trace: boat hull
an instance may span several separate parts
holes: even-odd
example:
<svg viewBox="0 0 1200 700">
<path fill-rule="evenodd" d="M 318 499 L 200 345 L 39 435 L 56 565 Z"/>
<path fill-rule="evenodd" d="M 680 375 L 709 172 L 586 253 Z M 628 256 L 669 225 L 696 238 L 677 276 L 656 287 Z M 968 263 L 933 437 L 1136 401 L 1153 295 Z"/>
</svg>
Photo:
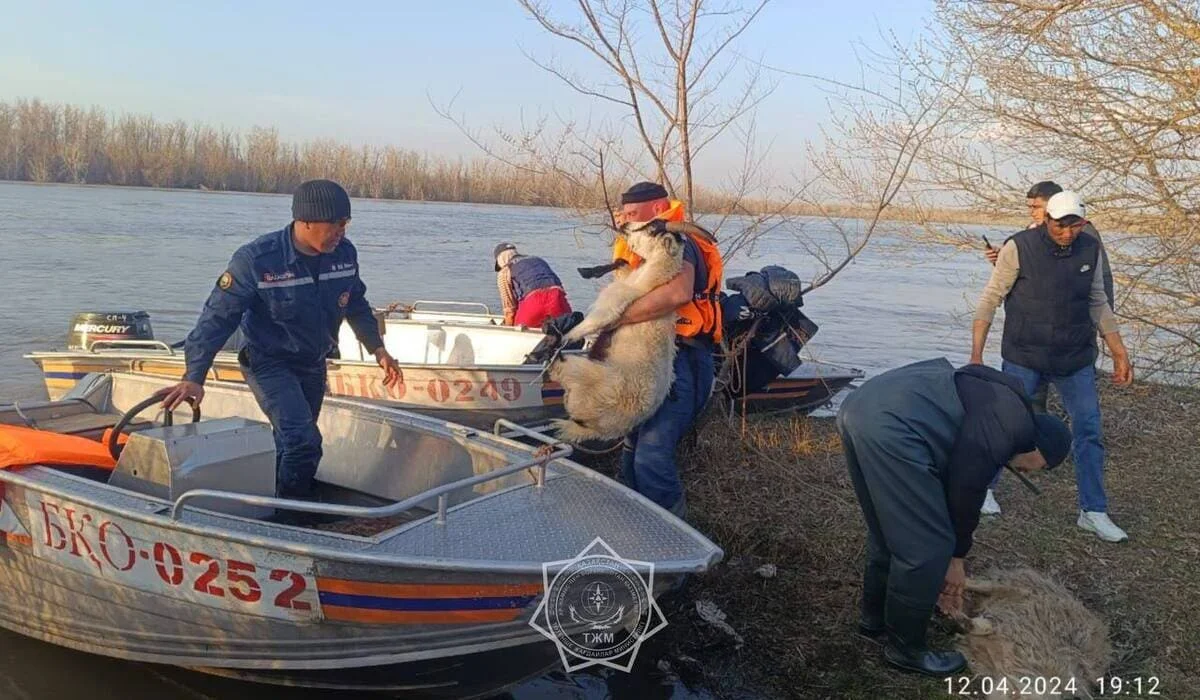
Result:
<svg viewBox="0 0 1200 700">
<path fill-rule="evenodd" d="M 204 418 L 211 428 L 199 442 L 192 424 L 146 428 L 132 435 L 116 467 L 57 467 L 35 464 L 0 470 L 0 627 L 68 649 L 136 662 L 159 664 L 284 685 L 419 692 L 435 697 L 476 696 L 520 681 L 554 665 L 553 647 L 531 623 L 545 592 L 545 563 L 568 561 L 603 540 L 634 562 L 653 562 L 653 594 L 660 594 L 686 573 L 707 571 L 722 555 L 720 549 L 673 515 L 600 474 L 558 457 L 538 456 L 532 447 L 485 432 L 351 400 L 329 399 L 321 414 L 326 449 L 317 475 L 324 489 L 318 502 L 278 502 L 280 508 L 339 508 L 339 519 L 325 524 L 298 525 L 216 508 L 215 494 L 234 501 L 264 498 L 227 481 L 201 504 L 194 484 L 174 490 L 174 477 L 144 489 L 128 478 L 157 468 L 136 446 L 169 439 L 172 453 L 200 443 L 209 458 L 186 457 L 189 472 L 202 471 L 221 455 L 244 472 L 275 469 L 273 461 L 246 462 L 237 448 L 249 433 L 234 417 L 266 427 L 246 385 L 213 381 L 206 392 Z M 153 417 L 155 409 L 144 400 L 171 383 L 168 378 L 116 373 L 88 377 L 62 403 L 0 408 L 0 424 L 20 426 L 31 422 L 65 436 L 125 416 Z"/>
<path fill-rule="evenodd" d="M 559 385 L 543 378 L 541 366 L 457 367 L 433 365 L 401 365 L 404 380 L 392 387 L 383 387 L 383 372 L 374 363 L 330 361 L 328 365 L 327 396 L 364 399 L 378 405 L 414 411 L 478 428 L 491 428 L 499 418 L 523 424 L 543 423 L 553 418 L 564 416 L 563 391 Z M 28 356 L 41 368 L 49 400 L 59 400 L 88 374 L 112 371 L 130 371 L 152 376 L 179 378 L 186 367 L 182 359 L 135 353 L 115 353 L 55 352 L 32 354 Z M 214 362 L 209 379 L 245 383 L 245 378 L 234 354 L 221 352 Z"/>
<path fill-rule="evenodd" d="M 522 424 L 538 424 L 565 416 L 562 387 L 544 378 L 541 366 L 453 367 L 430 365 L 403 365 L 404 381 L 392 389 L 382 386 L 382 372 L 371 362 L 329 362 L 327 393 L 331 396 L 363 399 L 378 405 L 414 411 L 477 428 L 491 428 L 499 418 Z M 860 370 L 845 370 L 808 361 L 793 375 L 772 380 L 765 389 L 735 400 L 739 411 L 750 413 L 808 412 L 829 404 L 839 392 L 864 375 Z M 28 355 L 41 368 L 49 398 L 57 401 L 90 372 L 129 371 L 155 376 L 177 378 L 183 373 L 183 360 L 136 353 L 47 352 Z M 233 354 L 221 353 L 210 371 L 210 379 L 245 383 L 242 372 Z"/>
<path fill-rule="evenodd" d="M 254 681 L 307 687 L 418 692 L 429 697 L 469 697 L 490 692 L 540 673 L 558 662 L 556 648 L 528 625 L 543 584 L 531 576 L 478 572 L 462 574 L 331 561 L 264 546 L 234 546 L 215 535 L 206 537 L 158 526 L 78 500 L 8 483 L 0 485 L 0 498 L 9 523 L 0 536 L 0 626 L 28 637 L 86 653 L 178 667 Z"/>
</svg>

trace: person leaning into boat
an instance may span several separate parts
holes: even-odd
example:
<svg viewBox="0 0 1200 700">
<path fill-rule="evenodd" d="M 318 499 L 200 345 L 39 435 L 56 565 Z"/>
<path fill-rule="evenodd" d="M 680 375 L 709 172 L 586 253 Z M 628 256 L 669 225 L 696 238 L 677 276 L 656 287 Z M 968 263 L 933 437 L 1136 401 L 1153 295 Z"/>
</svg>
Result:
<svg viewBox="0 0 1200 700">
<path fill-rule="evenodd" d="M 886 634 L 884 660 L 899 668 L 935 676 L 948 676 L 964 668 L 965 660 L 957 651 L 930 651 L 926 644 L 926 628 L 936 605 L 949 614 L 961 611 L 965 580 L 965 558 L 971 547 L 988 481 L 1007 464 L 1026 472 L 1059 465 L 1070 451 L 1071 434 L 1057 416 L 1034 413 L 1019 379 L 981 364 L 956 369 L 944 357 L 899 367 L 871 378 L 844 399 L 836 420 L 849 473 L 868 530 L 859 633 L 872 638 Z"/>
<path fill-rule="evenodd" d="M 316 425 L 326 387 L 326 359 L 336 353 L 340 324 L 347 319 L 355 335 L 385 371 L 384 385 L 391 386 L 402 379 L 400 368 L 384 347 L 371 306 L 365 298 L 365 284 L 360 280 L 356 249 L 344 236 L 352 215 L 349 197 L 341 186 L 329 180 L 311 180 L 300 185 L 293 195 L 293 222 L 281 230 L 266 234 L 239 248 L 219 278 L 185 344 L 186 370 L 183 380 L 165 391 L 164 406 L 173 408 L 188 398 L 201 402 L 207 374 L 219 349 L 240 325 L 244 341 L 237 359 L 258 403 L 272 424 L 277 448 L 277 492 L 281 498 L 311 498 L 313 481 L 322 453 L 322 437 Z"/>
<path fill-rule="evenodd" d="M 1002 346 L 1003 370 L 1021 380 L 1030 394 L 1043 378 L 1055 385 L 1069 414 L 1075 438 L 1074 457 L 1079 505 L 1078 526 L 1110 542 L 1123 541 L 1128 535 L 1109 518 L 1103 480 L 1105 456 L 1094 363 L 1098 355 L 1097 328 L 1111 351 L 1114 364 L 1113 379 L 1118 386 L 1133 382 L 1133 370 L 1113 313 L 1106 299 L 1101 265 L 1102 249 L 1097 239 L 1079 235 L 1086 221 L 1084 203 L 1075 192 L 1061 191 L 1048 199 L 1044 224 L 1021 232 L 1006 241 L 977 306 L 973 328 L 971 362 L 980 363 L 995 310 L 1003 302 L 1005 310 Z"/>
<path fill-rule="evenodd" d="M 694 231 L 685 236 L 682 270 L 676 277 L 637 300 L 627 308 L 617 325 L 637 323 L 672 313 L 676 315 L 676 356 L 674 362 L 674 381 L 667 398 L 655 413 L 624 440 L 621 464 L 622 482 L 680 517 L 686 514 L 686 504 L 675 455 L 677 445 L 703 411 L 711 392 L 714 380 L 714 345 L 720 342 L 721 319 L 718 295 L 722 282 L 723 266 L 715 241 L 705 230 L 693 225 Z M 639 182 L 622 194 L 620 219 L 624 224 L 639 225 L 656 219 L 683 223 L 685 214 L 682 202 L 671 200 L 665 188 L 657 183 Z M 642 262 L 628 247 L 623 236 L 617 236 L 612 257 L 635 267 Z"/>
<path fill-rule="evenodd" d="M 503 306 L 504 324 L 509 326 L 516 325 L 539 329 L 545 319 L 572 313 L 571 308 L 561 281 L 546 261 L 539 257 L 519 254 L 514 244 L 505 242 L 495 246 L 494 255 L 497 283 Z"/>
</svg>

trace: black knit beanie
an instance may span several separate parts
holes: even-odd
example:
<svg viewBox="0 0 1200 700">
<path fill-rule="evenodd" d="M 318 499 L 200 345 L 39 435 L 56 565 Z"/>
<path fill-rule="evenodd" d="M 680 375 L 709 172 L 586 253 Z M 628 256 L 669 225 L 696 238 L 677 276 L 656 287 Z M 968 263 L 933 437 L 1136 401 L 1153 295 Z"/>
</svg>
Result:
<svg viewBox="0 0 1200 700">
<path fill-rule="evenodd" d="M 633 185 L 621 195 L 621 204 L 639 203 L 663 199 L 669 197 L 668 193 L 664 187 L 656 183 L 648 182 L 640 182 Z"/>
<path fill-rule="evenodd" d="M 294 193 L 292 209 L 293 219 L 298 221 L 315 222 L 333 222 L 351 217 L 351 207 L 350 200 L 345 190 L 338 184 L 330 180 L 318 179 L 302 183 Z"/>
<path fill-rule="evenodd" d="M 1072 434 L 1070 430 L 1062 420 L 1055 416 L 1047 414 L 1034 413 L 1035 431 L 1035 444 L 1048 464 L 1047 468 L 1052 469 L 1061 464 L 1070 453 L 1072 446 Z"/>
</svg>

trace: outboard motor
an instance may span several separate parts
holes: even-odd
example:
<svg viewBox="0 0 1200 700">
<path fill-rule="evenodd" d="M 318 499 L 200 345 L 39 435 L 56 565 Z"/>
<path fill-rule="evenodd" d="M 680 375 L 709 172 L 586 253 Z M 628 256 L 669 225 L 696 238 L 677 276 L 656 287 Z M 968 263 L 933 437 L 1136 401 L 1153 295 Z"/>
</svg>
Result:
<svg viewBox="0 0 1200 700">
<path fill-rule="evenodd" d="M 802 313 L 802 283 L 793 272 L 778 266 L 768 266 L 759 271 L 726 281 L 726 286 L 736 292 L 732 295 L 723 293 L 721 298 L 724 334 L 730 347 L 746 342 L 744 350 L 728 360 L 736 364 L 733 369 L 737 376 L 734 395 L 740 397 L 759 391 L 775 378 L 788 375 L 801 365 L 799 352 L 818 330 L 818 325 Z M 747 339 L 743 336 L 752 332 L 753 336 Z"/>
<path fill-rule="evenodd" d="M 145 341 L 154 339 L 149 317 L 146 311 L 134 312 L 77 312 L 72 320 L 68 336 L 68 349 L 77 350 L 88 350 L 93 342 L 104 340 L 136 340 Z"/>
</svg>

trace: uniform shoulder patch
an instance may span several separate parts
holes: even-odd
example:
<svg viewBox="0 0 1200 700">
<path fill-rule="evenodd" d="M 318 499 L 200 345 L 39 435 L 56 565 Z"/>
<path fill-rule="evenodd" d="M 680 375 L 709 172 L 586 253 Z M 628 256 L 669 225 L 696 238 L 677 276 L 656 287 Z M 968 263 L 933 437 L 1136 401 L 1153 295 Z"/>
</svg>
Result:
<svg viewBox="0 0 1200 700">
<path fill-rule="evenodd" d="M 338 306 L 341 308 L 346 308 L 350 300 L 350 294 L 347 290 L 341 293 L 338 299 Z"/>
<path fill-rule="evenodd" d="M 226 290 L 230 289 L 233 283 L 233 277 L 229 271 L 225 271 L 219 278 L 216 285 L 222 290 Z"/>
</svg>

